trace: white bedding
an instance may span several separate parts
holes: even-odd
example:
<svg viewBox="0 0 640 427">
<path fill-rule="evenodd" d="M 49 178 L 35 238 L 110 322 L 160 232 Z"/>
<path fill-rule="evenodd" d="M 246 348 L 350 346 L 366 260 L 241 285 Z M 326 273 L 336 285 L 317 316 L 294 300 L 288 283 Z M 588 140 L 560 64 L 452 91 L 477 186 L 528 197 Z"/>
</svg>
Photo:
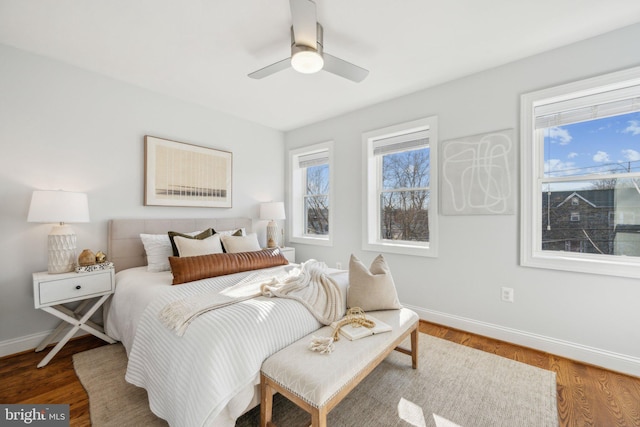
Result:
<svg viewBox="0 0 640 427">
<path fill-rule="evenodd" d="M 123 342 L 129 356 L 126 380 L 147 390 L 152 411 L 158 416 L 167 420 L 171 426 L 234 426 L 236 418 L 257 402 L 254 395 L 259 379 L 259 372 L 263 359 L 322 326 L 301 303 L 288 299 L 259 297 L 208 312 L 193 322 L 182 337 L 162 326 L 157 313 L 172 301 L 199 293 L 222 289 L 232 285 L 252 272 L 247 272 L 198 281 L 171 287 L 171 272 L 149 273 L 144 266 L 119 272 L 116 276 L 116 292 L 111 302 L 106 321 L 107 334 Z M 340 287 L 345 301 L 348 276 L 344 271 L 330 270 Z"/>
</svg>

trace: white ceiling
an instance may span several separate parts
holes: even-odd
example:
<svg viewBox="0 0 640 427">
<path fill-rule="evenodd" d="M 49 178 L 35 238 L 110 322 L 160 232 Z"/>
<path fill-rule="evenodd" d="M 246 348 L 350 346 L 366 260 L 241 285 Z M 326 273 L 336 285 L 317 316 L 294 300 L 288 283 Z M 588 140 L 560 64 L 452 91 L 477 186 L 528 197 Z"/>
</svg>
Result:
<svg viewBox="0 0 640 427">
<path fill-rule="evenodd" d="M 154 91 L 196 103 L 280 130 L 286 131 L 405 94 L 629 25 L 640 21 L 640 0 L 316 0 L 318 21 L 324 26 L 324 51 L 371 70 L 362 83 L 355 83 L 325 72 L 305 76 L 289 69 L 260 80 L 249 79 L 247 74 L 290 55 L 290 10 L 287 0 L 0 0 L 0 43 L 53 58 Z"/>
</svg>

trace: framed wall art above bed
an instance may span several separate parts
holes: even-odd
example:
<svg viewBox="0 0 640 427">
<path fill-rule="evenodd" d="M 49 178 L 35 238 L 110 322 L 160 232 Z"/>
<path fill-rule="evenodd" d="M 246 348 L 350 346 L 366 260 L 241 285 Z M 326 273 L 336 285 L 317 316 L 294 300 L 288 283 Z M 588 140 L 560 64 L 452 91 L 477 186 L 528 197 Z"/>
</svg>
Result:
<svg viewBox="0 0 640 427">
<path fill-rule="evenodd" d="M 145 183 L 144 206 L 210 207 L 232 207 L 232 153 L 205 147 L 163 139 L 147 135 L 145 139 Z"/>
</svg>

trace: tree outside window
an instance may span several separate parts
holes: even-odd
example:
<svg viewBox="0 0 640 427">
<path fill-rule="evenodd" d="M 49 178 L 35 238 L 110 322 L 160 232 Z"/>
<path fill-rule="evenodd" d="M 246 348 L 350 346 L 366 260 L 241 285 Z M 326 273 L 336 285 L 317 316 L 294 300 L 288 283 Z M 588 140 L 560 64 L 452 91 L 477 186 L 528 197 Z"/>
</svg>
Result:
<svg viewBox="0 0 640 427">
<path fill-rule="evenodd" d="M 428 221 L 429 202 L 430 160 L 428 147 L 404 152 L 382 155 L 382 189 L 380 193 L 380 214 L 381 238 L 386 240 L 429 241 L 429 228 Z"/>
<path fill-rule="evenodd" d="M 328 164 L 325 164 L 306 168 L 306 193 L 304 197 L 305 223 L 305 234 L 312 235 L 327 235 L 329 232 L 329 168 Z"/>
</svg>

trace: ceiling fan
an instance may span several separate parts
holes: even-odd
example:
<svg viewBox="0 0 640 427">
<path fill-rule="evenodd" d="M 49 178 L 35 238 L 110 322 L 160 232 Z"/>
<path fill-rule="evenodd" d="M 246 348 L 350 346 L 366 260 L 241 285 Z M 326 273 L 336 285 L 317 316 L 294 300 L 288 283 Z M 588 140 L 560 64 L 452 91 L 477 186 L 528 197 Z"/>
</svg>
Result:
<svg viewBox="0 0 640 427">
<path fill-rule="evenodd" d="M 360 82 L 368 75 L 369 71 L 346 61 L 331 55 L 323 51 L 323 27 L 317 22 L 316 13 L 316 4 L 310 0 L 290 0 L 290 5 L 292 18 L 291 37 L 291 57 L 277 62 L 249 74 L 248 76 L 255 79 L 261 79 L 283 70 L 290 66 L 299 72 L 309 74 L 324 70 L 355 82 Z"/>
</svg>

